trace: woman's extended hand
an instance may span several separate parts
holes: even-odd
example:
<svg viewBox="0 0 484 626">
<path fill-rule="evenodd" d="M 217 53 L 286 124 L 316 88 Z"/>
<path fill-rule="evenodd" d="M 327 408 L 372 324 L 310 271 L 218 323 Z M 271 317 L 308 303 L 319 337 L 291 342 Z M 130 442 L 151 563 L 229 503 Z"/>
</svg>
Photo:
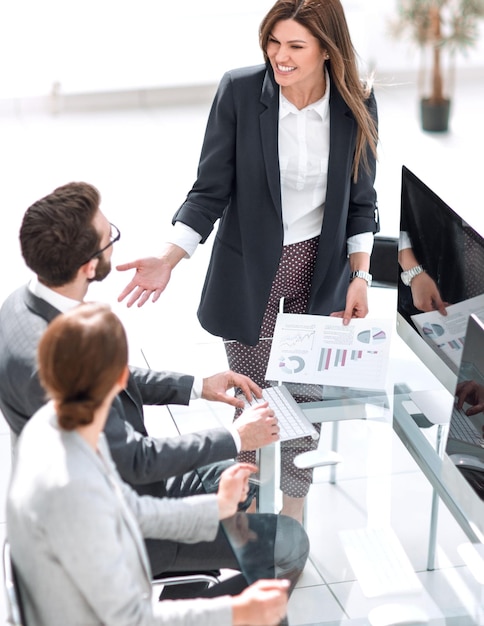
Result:
<svg viewBox="0 0 484 626">
<path fill-rule="evenodd" d="M 135 274 L 130 282 L 122 292 L 118 298 L 119 303 L 131 294 L 131 296 L 126 305 L 130 307 L 137 301 L 139 307 L 143 306 L 152 295 L 152 302 L 156 302 L 166 287 L 170 279 L 172 270 L 186 254 L 185 250 L 174 244 L 168 244 L 165 250 L 160 257 L 149 257 L 116 266 L 117 271 L 126 271 L 132 269 L 136 270 Z"/>
<path fill-rule="evenodd" d="M 134 268 L 136 271 L 132 279 L 122 292 L 118 298 L 119 303 L 131 294 L 131 296 L 126 305 L 130 307 L 137 301 L 140 308 L 152 295 L 152 302 L 156 302 L 168 283 L 170 279 L 172 267 L 162 259 L 154 257 L 150 257 L 115 266 L 118 271 L 126 271 Z"/>
</svg>

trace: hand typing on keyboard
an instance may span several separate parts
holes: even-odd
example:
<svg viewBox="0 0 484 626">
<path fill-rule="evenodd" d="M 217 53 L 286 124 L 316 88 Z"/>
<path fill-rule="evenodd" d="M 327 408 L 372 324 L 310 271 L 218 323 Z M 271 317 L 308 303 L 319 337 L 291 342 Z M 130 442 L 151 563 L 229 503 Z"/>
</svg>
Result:
<svg viewBox="0 0 484 626">
<path fill-rule="evenodd" d="M 278 421 L 273 411 L 269 406 L 268 402 L 261 400 L 254 400 L 253 404 L 246 408 L 239 418 L 235 420 L 234 425 L 238 432 L 241 439 L 241 450 L 244 451 L 254 450 L 273 443 L 279 440 L 279 430 Z"/>
</svg>

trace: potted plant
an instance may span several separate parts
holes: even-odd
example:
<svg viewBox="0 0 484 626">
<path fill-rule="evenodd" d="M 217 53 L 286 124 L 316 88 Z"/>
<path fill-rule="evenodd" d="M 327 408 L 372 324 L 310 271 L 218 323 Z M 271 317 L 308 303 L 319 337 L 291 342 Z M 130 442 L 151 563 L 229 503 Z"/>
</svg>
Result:
<svg viewBox="0 0 484 626">
<path fill-rule="evenodd" d="M 450 68 L 453 68 L 455 53 L 460 52 L 465 53 L 476 44 L 479 35 L 478 22 L 484 15 L 484 0 L 397 0 L 398 17 L 390 23 L 394 35 L 398 37 L 406 35 L 420 47 L 422 59 L 421 86 L 421 120 L 423 129 L 429 131 L 447 131 L 450 108 L 450 86 L 444 86 L 443 56 L 445 51 Z M 424 87 L 425 67 L 428 59 L 430 66 L 427 87 Z"/>
</svg>

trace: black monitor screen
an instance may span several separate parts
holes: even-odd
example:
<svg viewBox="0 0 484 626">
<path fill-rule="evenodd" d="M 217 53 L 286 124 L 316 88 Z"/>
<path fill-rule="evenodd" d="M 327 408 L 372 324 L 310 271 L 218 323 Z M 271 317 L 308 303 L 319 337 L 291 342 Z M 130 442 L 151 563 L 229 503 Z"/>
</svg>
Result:
<svg viewBox="0 0 484 626">
<path fill-rule="evenodd" d="M 454 393 L 469 315 L 474 314 L 484 318 L 484 239 L 414 174 L 405 165 L 402 169 L 400 240 L 404 247 L 411 248 L 417 263 L 421 265 L 431 280 L 414 278 L 410 286 L 405 286 L 400 278 L 398 283 L 397 332 L 449 391 Z M 448 313 L 444 316 L 435 310 L 435 303 L 418 291 L 431 288 L 437 289 Z"/>
</svg>

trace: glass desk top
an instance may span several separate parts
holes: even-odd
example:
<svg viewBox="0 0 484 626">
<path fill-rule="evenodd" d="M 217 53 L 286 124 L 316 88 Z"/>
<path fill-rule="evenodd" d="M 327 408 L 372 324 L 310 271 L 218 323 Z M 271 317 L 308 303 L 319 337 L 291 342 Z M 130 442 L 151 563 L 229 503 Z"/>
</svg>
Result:
<svg viewBox="0 0 484 626">
<path fill-rule="evenodd" d="M 436 450 L 437 427 L 422 429 L 401 405 L 412 389 L 440 389 L 440 384 L 415 358 L 399 348 L 397 359 L 391 359 L 388 388 L 383 391 L 371 392 L 345 388 L 323 388 L 323 397 L 301 405 L 311 421 L 323 423 L 324 437 L 329 448 L 338 442 L 338 433 L 334 434 L 335 423 L 342 444 L 344 435 L 346 448 L 351 444 L 354 448 L 345 458 L 345 465 L 361 464 L 368 475 L 364 485 L 365 495 L 355 495 L 350 485 L 352 477 L 344 483 L 350 486 L 346 499 L 359 499 L 356 507 L 351 503 L 355 515 L 346 522 L 348 528 L 381 523 L 395 525 L 391 515 L 392 500 L 390 481 L 392 454 L 396 446 L 394 432 L 415 461 L 421 475 L 442 499 L 470 541 L 474 542 L 482 538 L 484 516 L 480 511 L 480 504 L 465 496 L 463 503 L 458 496 L 465 492 L 461 476 L 452 474 L 453 467 L 440 457 Z M 315 522 L 310 512 L 307 530 L 311 541 L 311 562 L 329 589 L 338 580 L 346 580 L 348 585 L 353 586 L 355 577 L 347 563 L 345 572 L 332 563 L 341 560 L 342 548 L 337 546 L 337 533 L 327 519 Z M 260 453 L 260 510 L 273 513 L 277 508 L 277 479 L 278 445 L 265 448 Z M 325 500 L 332 506 L 331 488 L 341 491 L 339 476 L 345 469 L 334 466 L 334 480 L 325 478 L 325 484 L 314 484 L 310 490 L 308 507 Z M 430 510 L 432 496 L 430 492 L 428 499 L 428 509 L 420 514 L 423 519 L 422 534 L 418 556 L 412 555 L 412 562 L 419 561 L 418 572 L 425 572 L 429 538 Z M 326 626 L 370 624 L 367 617 L 353 620 L 351 609 L 345 608 L 338 619 L 332 619 L 330 615 L 322 621 L 307 621 L 304 625 L 319 624 Z M 466 616 L 434 618 L 430 611 L 430 625 L 456 624 L 463 626 L 478 624 L 471 615 Z M 212 351 L 223 358 L 223 348 L 220 344 L 212 346 L 208 345 L 196 348 L 198 356 Z M 222 371 L 225 367 L 220 360 L 208 372 Z M 368 440 L 362 443 L 358 440 L 367 433 Z M 412 604 L 416 598 L 404 598 L 405 602 Z M 401 478 L 399 485 L 406 484 L 403 472 Z M 384 604 L 387 599 L 379 598 L 377 604 Z M 251 567 L 250 563 L 245 563 L 247 573 Z M 400 537 L 400 520 L 396 528 Z"/>
</svg>

